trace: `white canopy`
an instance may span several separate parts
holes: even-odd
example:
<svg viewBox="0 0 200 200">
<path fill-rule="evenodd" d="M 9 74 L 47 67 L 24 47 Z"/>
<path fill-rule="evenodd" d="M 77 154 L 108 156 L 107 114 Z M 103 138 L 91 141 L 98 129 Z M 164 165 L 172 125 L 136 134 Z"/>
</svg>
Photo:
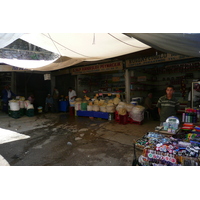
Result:
<svg viewBox="0 0 200 200">
<path fill-rule="evenodd" d="M 24 40 L 32 44 L 52 52 L 59 54 L 60 56 L 59 60 L 45 61 L 21 60 L 7 59 L 9 60 L 1 59 L 0 62 L 8 64 L 17 67 L 40 70 L 43 71 L 50 71 L 59 69 L 71 66 L 84 61 L 96 61 L 114 57 L 123 55 L 139 51 L 146 49 L 151 47 L 133 38 L 131 38 L 121 33 L 58 33 L 26 33 L 28 34 L 14 35 L 16 38 L 19 37 Z M 1 48 L 4 46 L 2 44 Z"/>
</svg>

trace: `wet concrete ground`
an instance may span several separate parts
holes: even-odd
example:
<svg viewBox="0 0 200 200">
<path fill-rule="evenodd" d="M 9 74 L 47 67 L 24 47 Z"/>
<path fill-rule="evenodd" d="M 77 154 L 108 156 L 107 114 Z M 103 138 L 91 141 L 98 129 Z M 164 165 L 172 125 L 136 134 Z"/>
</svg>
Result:
<svg viewBox="0 0 200 200">
<path fill-rule="evenodd" d="M 18 119 L 14 119 L 2 114 L 0 115 L 1 121 L 0 127 L 18 132 L 30 136 L 28 139 L 17 140 L 0 144 L 0 153 L 11 166 L 131 166 L 134 157 L 133 154 L 133 140 L 141 137 L 148 131 L 154 131 L 155 126 L 159 125 L 159 122 L 151 121 L 145 121 L 143 125 L 132 124 L 122 125 L 114 121 L 110 121 L 101 119 L 92 119 L 84 117 L 73 117 L 65 113 L 54 114 L 50 113 L 48 114 L 42 114 L 31 117 L 24 116 Z M 138 156 L 141 152 L 137 152 Z"/>
</svg>

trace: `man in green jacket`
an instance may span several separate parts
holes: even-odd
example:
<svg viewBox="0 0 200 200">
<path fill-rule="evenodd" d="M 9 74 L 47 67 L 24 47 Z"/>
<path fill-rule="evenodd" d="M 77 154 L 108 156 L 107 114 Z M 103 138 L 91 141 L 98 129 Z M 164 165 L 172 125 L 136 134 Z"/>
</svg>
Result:
<svg viewBox="0 0 200 200">
<path fill-rule="evenodd" d="M 179 108 L 180 103 L 178 101 L 173 95 L 175 91 L 173 86 L 169 85 L 166 89 L 166 95 L 163 96 L 159 98 L 157 105 L 158 109 L 158 112 L 160 116 L 160 121 L 161 123 L 165 122 L 168 117 L 172 116 L 176 116 Z"/>
</svg>

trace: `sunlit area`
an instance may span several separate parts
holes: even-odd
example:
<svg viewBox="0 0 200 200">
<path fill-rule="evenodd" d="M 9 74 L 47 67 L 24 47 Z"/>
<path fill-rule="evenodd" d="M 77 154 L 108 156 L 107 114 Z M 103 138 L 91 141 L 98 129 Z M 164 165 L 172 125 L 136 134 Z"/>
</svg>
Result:
<svg viewBox="0 0 200 200">
<path fill-rule="evenodd" d="M 0 129 L 0 144 L 2 144 L 15 141 L 20 140 L 27 139 L 31 137 L 29 136 L 15 132 L 15 131 L 8 130 L 1 128 Z"/>
</svg>

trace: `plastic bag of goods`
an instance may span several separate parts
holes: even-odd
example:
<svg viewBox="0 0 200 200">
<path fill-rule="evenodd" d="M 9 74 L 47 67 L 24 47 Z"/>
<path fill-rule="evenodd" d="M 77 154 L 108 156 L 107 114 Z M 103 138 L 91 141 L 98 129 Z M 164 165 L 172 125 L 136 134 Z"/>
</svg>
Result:
<svg viewBox="0 0 200 200">
<path fill-rule="evenodd" d="M 20 110 L 19 101 L 17 100 L 10 100 L 9 102 L 10 110 L 13 111 L 19 111 Z"/>
<path fill-rule="evenodd" d="M 113 99 L 113 103 L 116 105 L 117 105 L 122 101 L 117 97 Z"/>
<path fill-rule="evenodd" d="M 101 107 L 100 105 L 100 111 L 103 112 L 107 112 L 106 105 L 102 105 Z"/>
<path fill-rule="evenodd" d="M 118 112 L 119 115 L 126 115 L 127 113 L 126 108 L 121 108 Z"/>
<path fill-rule="evenodd" d="M 100 99 L 98 105 L 101 106 L 104 104 L 105 100 Z"/>
<path fill-rule="evenodd" d="M 21 101 L 25 101 L 25 97 L 21 96 L 20 96 L 19 100 Z"/>
<path fill-rule="evenodd" d="M 106 107 L 107 112 L 110 113 L 114 113 L 116 109 L 115 110 L 115 105 L 112 103 L 108 103 Z"/>
<path fill-rule="evenodd" d="M 75 109 L 76 111 L 81 110 L 81 103 L 83 102 L 79 101 L 76 101 L 75 104 Z"/>
<path fill-rule="evenodd" d="M 93 106 L 91 105 L 87 105 L 87 111 L 93 111 Z"/>
<path fill-rule="evenodd" d="M 29 104 L 30 105 L 31 104 L 29 100 L 25 100 L 27 101 L 24 101 L 24 107 L 27 108 Z"/>
<path fill-rule="evenodd" d="M 34 109 L 34 108 L 33 104 L 29 104 L 27 108 L 27 110 L 30 109 Z"/>
<path fill-rule="evenodd" d="M 24 100 L 19 100 L 19 103 L 20 109 L 23 108 L 25 108 L 24 104 Z"/>
<path fill-rule="evenodd" d="M 99 100 L 94 100 L 94 105 L 98 105 L 99 104 Z"/>
<path fill-rule="evenodd" d="M 120 109 L 125 108 L 125 105 L 127 105 L 123 102 L 121 102 L 117 105 L 116 110 L 119 112 Z"/>
<path fill-rule="evenodd" d="M 113 104 L 114 103 L 113 100 L 108 100 L 108 104 Z"/>
<path fill-rule="evenodd" d="M 144 109 L 146 109 L 142 106 L 134 106 L 130 112 L 129 111 L 129 115 L 134 121 L 141 122 L 144 118 Z"/>
<path fill-rule="evenodd" d="M 93 105 L 93 111 L 94 111 L 98 112 L 99 110 L 99 106 L 97 105 Z"/>
<path fill-rule="evenodd" d="M 125 104 L 126 111 L 129 112 L 131 111 L 134 106 L 134 105 L 130 103 L 131 104 L 126 103 L 128 104 Z"/>
</svg>

